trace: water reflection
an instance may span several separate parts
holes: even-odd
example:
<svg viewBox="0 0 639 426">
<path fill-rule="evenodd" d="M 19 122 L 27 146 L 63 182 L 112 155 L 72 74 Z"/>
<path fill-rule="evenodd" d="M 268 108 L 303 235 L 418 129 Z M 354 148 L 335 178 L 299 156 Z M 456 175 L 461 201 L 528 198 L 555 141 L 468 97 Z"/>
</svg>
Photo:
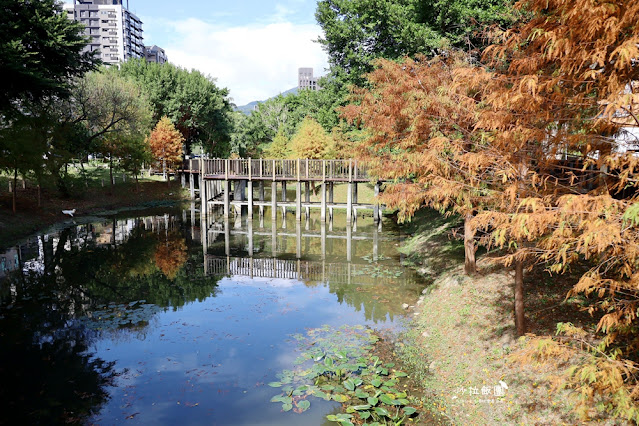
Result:
<svg viewBox="0 0 639 426">
<path fill-rule="evenodd" d="M 337 215 L 328 223 L 317 220 L 307 220 L 298 223 L 291 213 L 269 221 L 269 213 L 251 221 L 247 216 L 236 215 L 233 220 L 225 220 L 221 211 L 215 211 L 202 221 L 202 244 L 205 257 L 205 274 L 217 276 L 276 278 L 292 279 L 304 282 L 307 287 L 327 286 L 330 292 L 336 295 L 339 303 L 345 303 L 359 311 L 363 311 L 366 319 L 376 322 L 391 320 L 402 311 L 401 302 L 397 303 L 397 295 L 414 295 L 420 284 L 418 276 L 398 262 L 396 248 L 401 237 L 393 232 L 382 233 L 379 226 L 370 220 L 355 220 L 352 225 L 347 223 L 345 215 Z"/>
<path fill-rule="evenodd" d="M 370 218 L 350 225 L 338 214 L 329 225 L 311 217 L 298 223 L 291 212 L 270 221 L 271 214 L 256 215 L 254 222 L 241 215 L 225 221 L 213 213 L 201 219 L 193 204 L 191 209 L 172 212 L 149 212 L 133 217 L 114 217 L 61 228 L 32 238 L 0 256 L 0 381 L 17 385 L 0 387 L 1 406 L 21 413 L 27 422 L 114 423 L 128 419 L 138 422 L 177 422 L 239 424 L 321 424 L 325 414 L 336 408 L 328 402 L 298 418 L 269 403 L 273 390 L 265 386 L 276 372 L 289 367 L 295 346 L 288 341 L 290 335 L 323 324 L 365 324 L 377 327 L 395 327 L 394 319 L 401 311 L 401 303 L 421 290 L 420 282 L 398 262 L 398 234 L 380 231 Z"/>
</svg>

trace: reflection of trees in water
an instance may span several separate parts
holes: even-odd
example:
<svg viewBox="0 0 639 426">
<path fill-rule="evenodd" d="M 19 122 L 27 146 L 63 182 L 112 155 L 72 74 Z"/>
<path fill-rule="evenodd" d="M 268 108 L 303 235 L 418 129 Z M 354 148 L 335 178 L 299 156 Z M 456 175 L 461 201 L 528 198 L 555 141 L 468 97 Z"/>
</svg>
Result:
<svg viewBox="0 0 639 426">
<path fill-rule="evenodd" d="M 16 290 L 15 304 L 0 306 L 0 384 L 0 403 L 4 418 L 19 418 L 22 424 L 82 423 L 105 403 L 108 397 L 105 387 L 110 384 L 113 377 L 113 364 L 91 356 L 88 350 L 94 338 L 93 332 L 75 322 L 72 313 L 84 300 L 78 300 L 76 293 L 66 291 L 66 285 L 57 279 L 56 274 L 44 274 L 34 272 L 26 275 L 16 274 L 10 278 L 8 284 Z"/>
<path fill-rule="evenodd" d="M 407 282 L 403 283 L 401 279 L 398 279 L 398 284 L 394 285 L 384 284 L 383 283 L 375 284 L 363 282 L 360 277 L 360 283 L 344 283 L 334 282 L 329 279 L 327 283 L 312 281 L 305 282 L 305 286 L 312 287 L 323 285 L 327 285 L 330 293 L 335 294 L 339 303 L 345 303 L 353 308 L 358 312 L 363 310 L 366 320 L 376 322 L 384 322 L 388 320 L 393 320 L 395 315 L 401 314 L 403 311 L 400 305 L 406 300 L 414 300 L 419 293 L 420 287 L 413 282 Z M 375 279 L 368 279 L 371 281 Z"/>
<path fill-rule="evenodd" d="M 154 257 L 156 265 L 165 276 L 170 279 L 174 279 L 179 271 L 187 260 L 187 249 L 185 239 L 175 232 L 171 232 L 166 234 L 164 239 L 159 242 L 154 253 Z"/>
<path fill-rule="evenodd" d="M 137 228 L 124 242 L 117 245 L 102 245 L 94 244 L 62 253 L 58 269 L 66 281 L 80 287 L 91 301 L 91 311 L 101 304 L 126 304 L 143 299 L 148 303 L 165 308 L 169 306 L 175 308 L 196 300 L 202 300 L 215 294 L 216 280 L 203 274 L 203 253 L 196 247 L 189 251 L 179 229 L 163 230 L 157 233 Z"/>
<path fill-rule="evenodd" d="M 100 333 L 142 337 L 147 331 L 152 318 L 158 311 L 170 307 L 176 309 L 187 303 L 215 296 L 216 278 L 204 276 L 202 251 L 197 247 L 189 250 L 178 229 L 159 232 L 147 231 L 138 226 L 122 242 L 105 244 L 92 226 L 82 226 L 63 230 L 47 238 L 40 238 L 42 265 L 29 271 L 24 265 L 0 284 L 0 407 L 5 408 L 3 417 L 11 413 L 20 417 L 23 423 L 84 423 L 109 398 L 105 388 L 113 378 L 113 365 L 91 356 L 89 348 Z M 168 247 L 168 255 L 179 255 L 169 267 L 159 268 L 154 260 L 158 247 Z M 116 322 L 124 313 L 129 320 Z"/>
</svg>

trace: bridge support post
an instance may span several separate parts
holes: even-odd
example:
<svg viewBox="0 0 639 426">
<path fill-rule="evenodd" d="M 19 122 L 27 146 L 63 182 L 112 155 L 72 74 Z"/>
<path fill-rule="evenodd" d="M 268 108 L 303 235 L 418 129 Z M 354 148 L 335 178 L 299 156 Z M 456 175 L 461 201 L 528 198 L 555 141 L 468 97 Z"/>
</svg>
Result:
<svg viewBox="0 0 639 426">
<path fill-rule="evenodd" d="M 252 221 L 253 217 L 253 181 L 249 180 L 247 185 L 248 185 L 247 189 L 248 207 L 248 219 L 249 223 Z"/>
<path fill-rule="evenodd" d="M 379 240 L 377 227 L 373 227 L 373 261 L 377 263 L 378 257 L 378 240 Z"/>
<path fill-rule="evenodd" d="M 303 183 L 305 184 L 305 203 L 306 201 L 307 205 L 305 208 L 305 213 L 307 222 L 309 219 L 310 221 L 310 208 L 309 204 L 311 199 L 311 187 L 310 182 L 306 181 L 308 182 Z M 306 160 L 307 168 L 307 175 L 308 173 L 308 160 Z"/>
<path fill-rule="evenodd" d="M 260 202 L 264 202 L 265 200 L 265 186 L 264 181 L 259 181 L 258 185 L 259 187 L 259 193 L 258 197 Z M 263 223 L 264 209 L 264 205 L 260 203 L 259 210 L 260 219 Z M 263 224 L 261 225 L 263 228 Z"/>
<path fill-rule="evenodd" d="M 301 248 L 302 244 L 301 242 L 302 238 L 301 229 L 301 223 L 299 220 L 296 224 L 296 256 L 298 260 L 301 258 Z"/>
<path fill-rule="evenodd" d="M 346 209 L 347 217 L 347 224 L 351 224 L 352 220 L 353 204 L 353 183 L 349 182 L 348 184 L 347 193 L 347 211 Z"/>
<path fill-rule="evenodd" d="M 271 204 L 272 221 L 274 222 L 276 221 L 277 213 L 277 185 L 276 181 L 273 181 L 271 185 L 272 194 L 271 196 L 271 200 L 272 206 Z"/>
<path fill-rule="evenodd" d="M 200 196 L 201 204 L 200 213 L 202 218 L 205 218 L 207 214 L 207 208 L 208 202 L 206 187 L 206 182 L 204 179 L 203 175 L 201 173 L 200 178 Z M 204 225 L 207 222 L 203 221 Z"/>
<path fill-rule="evenodd" d="M 186 178 L 184 170 L 183 172 L 182 170 L 180 174 L 181 180 L 181 187 L 184 188 L 186 187 Z"/>
<path fill-rule="evenodd" d="M 228 180 L 224 180 L 223 182 L 224 204 L 224 219 L 227 221 L 230 215 L 230 181 Z"/>
<path fill-rule="evenodd" d="M 250 258 L 251 256 L 251 261 L 254 254 L 253 239 L 253 224 L 251 220 L 249 220 L 247 224 L 248 236 L 248 252 Z"/>
<path fill-rule="evenodd" d="M 271 249 L 273 258 L 275 258 L 277 254 L 277 229 L 276 222 L 274 219 L 271 224 L 271 228 L 272 232 L 271 233 Z"/>
<path fill-rule="evenodd" d="M 191 172 L 189 172 L 189 188 L 190 198 L 193 199 L 195 198 L 195 189 L 194 174 Z"/>
<path fill-rule="evenodd" d="M 346 244 L 347 248 L 347 262 L 351 262 L 352 260 L 352 230 L 351 226 L 347 225 L 347 230 L 346 228 L 347 234 L 347 240 Z M 348 266 L 350 267 L 350 263 Z"/>
<path fill-rule="evenodd" d="M 227 215 L 224 219 L 224 223 L 225 243 L 225 252 L 226 256 L 230 256 L 230 222 L 228 217 Z"/>
<path fill-rule="evenodd" d="M 323 222 L 320 224 L 321 240 L 321 257 L 323 261 L 326 257 L 326 224 L 327 223 Z M 324 281 L 324 276 L 323 279 Z"/>
<path fill-rule="evenodd" d="M 301 188 L 301 182 L 297 180 L 296 185 L 296 220 L 297 222 L 301 222 L 302 199 Z"/>
<path fill-rule="evenodd" d="M 376 222 L 380 221 L 380 209 L 378 199 L 380 188 L 379 182 L 375 184 L 374 191 L 375 198 L 374 201 L 373 216 L 374 222 Z"/>
<path fill-rule="evenodd" d="M 353 182 L 353 208 L 353 216 L 355 221 L 356 221 L 357 211 L 356 205 L 358 204 L 358 184 L 357 182 Z"/>
<path fill-rule="evenodd" d="M 326 183 L 322 181 L 321 186 L 321 222 L 325 223 L 326 221 L 326 211 L 327 207 L 326 196 Z"/>
<path fill-rule="evenodd" d="M 246 197 L 245 194 L 246 186 L 246 182 L 248 181 L 242 180 L 235 180 L 234 183 L 234 201 L 245 201 Z"/>
<path fill-rule="evenodd" d="M 329 182 L 328 185 L 328 203 L 330 204 L 334 203 L 334 182 Z"/>
</svg>

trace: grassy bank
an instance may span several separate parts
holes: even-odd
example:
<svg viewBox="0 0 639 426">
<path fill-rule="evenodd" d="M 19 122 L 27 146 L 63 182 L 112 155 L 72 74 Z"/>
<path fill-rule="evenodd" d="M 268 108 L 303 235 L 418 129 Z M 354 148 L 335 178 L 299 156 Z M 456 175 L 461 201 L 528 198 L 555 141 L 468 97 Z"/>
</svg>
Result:
<svg viewBox="0 0 639 426">
<path fill-rule="evenodd" d="M 455 424 L 575 424 L 583 422 L 572 413 L 575 394 L 567 391 L 551 392 L 547 382 L 557 371 L 544 367 L 520 364 L 513 355 L 524 345 L 516 336 L 513 314 L 513 291 L 514 273 L 501 267 L 491 265 L 486 254 L 479 262 L 480 272 L 472 278 L 463 274 L 463 245 L 450 237 L 460 223 L 454 218 L 445 219 L 432 210 L 419 213 L 414 222 L 407 227 L 414 236 L 402 247 L 413 266 L 428 279 L 429 285 L 411 308 L 414 317 L 411 326 L 397 345 L 396 349 L 402 361 L 410 367 L 416 380 L 422 385 L 435 410 L 447 417 Z M 538 334 L 554 334 L 557 322 L 568 321 L 587 327 L 595 322 L 581 311 L 579 301 L 564 298 L 571 284 L 570 277 L 552 278 L 542 270 L 532 270 L 525 277 L 527 321 L 529 331 Z"/>
<path fill-rule="evenodd" d="M 28 181 L 23 189 L 21 182 L 17 188 L 17 212 L 12 212 L 12 195 L 8 190 L 8 185 L 4 176 L 1 180 L 5 182 L 0 191 L 0 247 L 6 247 L 31 234 L 55 223 L 70 219 L 61 211 L 75 209 L 77 216 L 89 215 L 100 211 L 139 206 L 143 207 L 161 203 L 174 203 L 180 201 L 187 195 L 181 188 L 179 182 L 171 182 L 170 186 L 154 177 L 141 179 L 138 186 L 130 177 L 124 181 L 120 173 L 114 186 L 110 186 L 108 177 L 103 188 L 104 177 L 95 173 L 89 183 L 79 179 L 74 180 L 70 196 L 64 197 L 51 185 L 40 189 L 40 206 L 38 206 L 38 188 Z"/>
</svg>

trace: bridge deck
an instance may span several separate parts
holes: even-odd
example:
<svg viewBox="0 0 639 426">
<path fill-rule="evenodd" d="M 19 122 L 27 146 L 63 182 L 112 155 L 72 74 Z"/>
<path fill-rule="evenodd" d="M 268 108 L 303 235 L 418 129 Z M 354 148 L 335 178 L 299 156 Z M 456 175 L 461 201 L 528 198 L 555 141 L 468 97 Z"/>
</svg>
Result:
<svg viewBox="0 0 639 426">
<path fill-rule="evenodd" d="M 251 180 L 337 182 L 367 182 L 371 180 L 365 167 L 356 160 L 276 159 L 189 159 L 184 162 L 181 169 L 183 173 L 202 174 L 205 179 L 224 180 Z"/>
</svg>

